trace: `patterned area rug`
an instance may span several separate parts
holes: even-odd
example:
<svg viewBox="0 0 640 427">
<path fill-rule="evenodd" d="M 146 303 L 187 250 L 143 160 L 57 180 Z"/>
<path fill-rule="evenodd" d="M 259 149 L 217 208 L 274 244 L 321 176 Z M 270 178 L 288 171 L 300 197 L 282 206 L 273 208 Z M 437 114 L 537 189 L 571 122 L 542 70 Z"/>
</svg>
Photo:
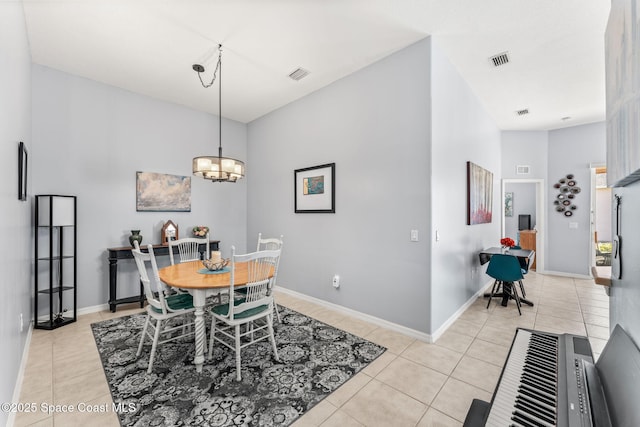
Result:
<svg viewBox="0 0 640 427">
<path fill-rule="evenodd" d="M 114 402 L 119 411 L 120 422 L 124 426 L 283 426 L 289 425 L 356 374 L 385 351 L 385 348 L 281 306 L 282 323 L 274 322 L 275 334 L 280 361 L 276 363 L 268 339 L 242 349 L 242 382 L 235 381 L 235 358 L 233 353 L 222 345 L 215 347 L 212 360 L 206 360 L 201 374 L 197 374 L 192 363 L 194 352 L 193 338 L 158 345 L 152 374 L 146 374 L 151 344 L 148 340 L 141 355 L 137 360 L 135 355 L 146 314 L 133 315 L 92 324 L 93 332 Z"/>
</svg>

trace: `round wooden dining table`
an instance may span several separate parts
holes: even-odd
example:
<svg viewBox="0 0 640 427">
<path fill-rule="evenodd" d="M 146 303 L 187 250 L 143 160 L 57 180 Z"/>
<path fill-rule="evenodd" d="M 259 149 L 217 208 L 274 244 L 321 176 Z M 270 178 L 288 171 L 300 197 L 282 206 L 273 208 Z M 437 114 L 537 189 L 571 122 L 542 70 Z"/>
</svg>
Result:
<svg viewBox="0 0 640 427">
<path fill-rule="evenodd" d="M 159 277 L 161 281 L 172 287 L 187 290 L 193 297 L 193 304 L 195 308 L 195 355 L 194 362 L 197 372 L 201 372 L 204 361 L 204 351 L 206 336 L 206 326 L 204 320 L 204 308 L 207 297 L 214 295 L 221 295 L 230 288 L 231 278 L 231 268 L 234 268 L 233 275 L 234 287 L 240 287 L 246 285 L 249 280 L 249 262 L 239 262 L 228 266 L 220 272 L 209 272 L 200 261 L 190 261 L 173 265 L 159 269 Z M 269 278 L 275 273 L 272 269 Z"/>
</svg>

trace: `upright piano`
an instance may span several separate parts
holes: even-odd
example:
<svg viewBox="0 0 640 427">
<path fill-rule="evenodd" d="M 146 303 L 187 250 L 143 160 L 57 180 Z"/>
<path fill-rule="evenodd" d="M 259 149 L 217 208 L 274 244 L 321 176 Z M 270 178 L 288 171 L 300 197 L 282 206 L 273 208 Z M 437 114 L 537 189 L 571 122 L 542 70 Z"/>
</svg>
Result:
<svg viewBox="0 0 640 427">
<path fill-rule="evenodd" d="M 518 328 L 499 381 L 490 403 L 474 399 L 465 420 L 464 427 L 501 427 L 505 426 L 528 427 L 550 427 L 554 426 L 581 427 L 640 427 L 640 351 L 620 325 L 616 325 L 606 346 L 595 365 L 589 341 L 586 337 L 567 334 L 557 334 Z"/>
</svg>

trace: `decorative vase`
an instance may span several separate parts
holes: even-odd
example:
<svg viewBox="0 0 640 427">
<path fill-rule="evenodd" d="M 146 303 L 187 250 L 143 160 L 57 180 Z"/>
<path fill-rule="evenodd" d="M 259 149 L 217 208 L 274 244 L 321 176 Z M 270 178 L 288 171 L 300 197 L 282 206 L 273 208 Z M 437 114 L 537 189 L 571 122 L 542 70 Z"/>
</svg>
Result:
<svg viewBox="0 0 640 427">
<path fill-rule="evenodd" d="M 140 230 L 131 230 L 131 236 L 129 236 L 129 241 L 132 247 L 134 247 L 134 241 L 137 241 L 139 245 L 141 245 L 143 237 L 144 236 L 140 235 Z"/>
</svg>

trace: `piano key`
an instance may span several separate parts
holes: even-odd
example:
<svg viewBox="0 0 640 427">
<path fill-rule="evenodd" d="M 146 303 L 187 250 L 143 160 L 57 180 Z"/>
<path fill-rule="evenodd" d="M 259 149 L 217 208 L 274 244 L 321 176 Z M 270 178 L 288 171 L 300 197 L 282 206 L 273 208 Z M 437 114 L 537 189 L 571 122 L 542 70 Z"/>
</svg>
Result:
<svg viewBox="0 0 640 427">
<path fill-rule="evenodd" d="M 556 404 L 557 372 L 557 339 L 518 329 L 511 348 L 498 385 L 496 389 L 487 421 L 486 426 L 498 426 L 519 425 L 525 427 L 553 426 L 556 415 L 555 408 Z M 520 410 L 520 414 L 516 419 L 514 414 L 518 414 Z"/>
<path fill-rule="evenodd" d="M 516 399 L 515 408 L 520 410 L 523 412 L 552 424 L 555 424 L 556 419 L 556 415 L 554 411 L 550 411 L 546 408 L 536 402 L 524 400 L 521 396 Z"/>
<path fill-rule="evenodd" d="M 513 420 L 522 423 L 528 427 L 555 427 L 555 424 L 549 424 L 541 420 L 538 420 L 528 415 L 516 410 L 513 415 Z"/>
</svg>

